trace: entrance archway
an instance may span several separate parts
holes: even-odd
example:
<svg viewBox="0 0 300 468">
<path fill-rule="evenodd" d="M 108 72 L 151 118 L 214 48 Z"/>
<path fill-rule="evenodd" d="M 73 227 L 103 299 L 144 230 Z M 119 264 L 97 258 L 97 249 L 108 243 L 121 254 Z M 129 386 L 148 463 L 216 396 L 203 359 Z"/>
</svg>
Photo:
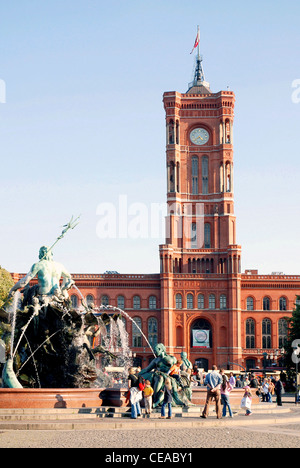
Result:
<svg viewBox="0 0 300 468">
<path fill-rule="evenodd" d="M 208 359 L 203 358 L 199 358 L 195 360 L 195 364 L 198 368 L 203 369 L 204 369 L 205 372 L 208 372 L 209 364 Z"/>
<path fill-rule="evenodd" d="M 199 318 L 194 321 L 191 326 L 191 332 L 190 336 L 191 348 L 193 350 L 197 350 L 197 348 L 213 348 L 213 338 L 212 327 L 209 321 L 203 318 Z"/>
</svg>

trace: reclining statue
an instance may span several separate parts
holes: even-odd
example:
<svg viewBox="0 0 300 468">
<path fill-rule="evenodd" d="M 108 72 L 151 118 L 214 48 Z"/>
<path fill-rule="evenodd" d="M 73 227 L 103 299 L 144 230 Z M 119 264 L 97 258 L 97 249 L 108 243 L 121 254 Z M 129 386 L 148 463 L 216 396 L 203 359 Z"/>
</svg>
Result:
<svg viewBox="0 0 300 468">
<path fill-rule="evenodd" d="M 181 380 L 181 388 L 177 383 L 176 379 L 168 375 L 171 368 L 177 361 L 176 357 L 166 354 L 166 347 L 161 343 L 156 345 L 154 350 L 157 357 L 144 369 L 138 375 L 150 381 L 154 390 L 153 401 L 153 408 L 157 407 L 163 402 L 164 394 L 159 390 L 162 390 L 167 377 L 171 379 L 173 394 L 173 404 L 181 406 L 189 406 L 191 400 L 190 379 L 188 373 L 184 372 L 183 378 Z"/>
</svg>

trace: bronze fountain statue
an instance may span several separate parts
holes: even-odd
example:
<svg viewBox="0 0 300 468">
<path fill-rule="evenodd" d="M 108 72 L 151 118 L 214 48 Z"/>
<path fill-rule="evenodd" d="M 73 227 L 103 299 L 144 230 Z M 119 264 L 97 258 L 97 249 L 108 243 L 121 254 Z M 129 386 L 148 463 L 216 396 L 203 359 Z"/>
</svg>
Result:
<svg viewBox="0 0 300 468">
<path fill-rule="evenodd" d="M 22 388 L 23 384 L 27 387 L 60 388 L 88 387 L 97 377 L 94 361 L 97 353 L 105 354 L 110 358 L 116 357 L 101 346 L 92 349 L 93 338 L 97 335 L 99 320 L 83 300 L 82 303 L 85 309 L 85 313 L 81 313 L 72 307 L 68 292 L 75 283 L 66 268 L 61 264 L 53 260 L 52 250 L 56 243 L 63 238 L 69 229 L 74 229 L 78 223 L 78 219 L 72 220 L 65 226 L 61 234 L 50 248 L 44 246 L 39 249 L 39 261 L 33 265 L 27 275 L 14 285 L 9 294 L 8 303 L 16 302 L 12 314 L 1 314 L 0 323 L 1 334 L 6 340 L 8 350 L 7 359 L 2 372 L 2 386 L 8 388 Z M 30 281 L 37 277 L 37 284 L 30 287 Z M 23 296 L 19 293 L 19 300 L 15 300 L 18 291 L 22 292 Z"/>
</svg>

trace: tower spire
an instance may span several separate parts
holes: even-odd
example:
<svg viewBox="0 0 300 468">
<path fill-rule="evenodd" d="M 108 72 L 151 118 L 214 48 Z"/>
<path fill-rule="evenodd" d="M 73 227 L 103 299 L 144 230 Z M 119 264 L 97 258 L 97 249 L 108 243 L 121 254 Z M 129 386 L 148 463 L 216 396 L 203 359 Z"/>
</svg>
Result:
<svg viewBox="0 0 300 468">
<path fill-rule="evenodd" d="M 191 53 L 197 48 L 196 65 L 195 67 L 194 78 L 192 82 L 189 85 L 188 93 L 193 94 L 206 94 L 211 93 L 209 83 L 205 81 L 205 77 L 202 63 L 203 61 L 203 57 L 200 53 L 200 29 L 199 24 L 197 30 L 197 35 L 194 47 Z"/>
</svg>

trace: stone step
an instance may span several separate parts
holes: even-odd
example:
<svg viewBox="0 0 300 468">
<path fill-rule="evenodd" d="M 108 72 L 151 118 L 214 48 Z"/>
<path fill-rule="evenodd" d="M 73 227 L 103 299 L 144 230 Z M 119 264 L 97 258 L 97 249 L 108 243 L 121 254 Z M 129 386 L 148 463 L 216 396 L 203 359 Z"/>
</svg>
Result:
<svg viewBox="0 0 300 468">
<path fill-rule="evenodd" d="M 271 426 L 275 424 L 291 424 L 300 423 L 300 415 L 291 413 L 280 417 L 278 414 L 261 416 L 255 414 L 250 419 L 240 415 L 236 415 L 233 419 L 229 418 L 224 418 L 220 421 L 212 414 L 208 419 L 204 420 L 199 417 L 193 416 L 180 418 L 175 416 L 170 420 L 165 420 L 159 419 L 159 414 L 153 415 L 149 418 L 139 418 L 135 421 L 127 417 L 100 418 L 88 419 L 84 418 L 71 420 L 47 420 L 35 421 L 31 420 L 25 421 L 0 421 L 0 432 L 3 430 L 63 430 L 67 431 L 74 430 L 106 430 L 137 429 L 142 430 L 171 428 L 178 429 L 189 428 L 228 427 L 237 427 L 246 425 L 264 425 Z"/>
<path fill-rule="evenodd" d="M 84 420 L 90 420 L 99 418 L 130 418 L 131 412 L 129 407 L 100 407 L 98 408 L 72 408 L 58 409 L 54 408 L 50 409 L 0 409 L 0 422 L 17 421 L 40 421 L 45 420 L 54 421 L 65 420 L 63 421 Z M 256 414 L 282 414 L 290 412 L 290 406 L 280 407 L 270 404 L 258 405 L 253 406 L 253 412 Z M 172 408 L 172 413 L 175 418 L 197 418 L 201 413 L 204 407 L 195 406 L 186 408 Z M 160 417 L 160 409 L 153 409 L 151 416 L 152 420 Z M 245 411 L 236 406 L 232 406 L 233 414 L 244 414 Z M 144 410 L 142 410 L 142 418 L 149 418 L 149 415 L 146 415 Z M 210 409 L 211 414 L 216 413 L 213 404 Z"/>
</svg>

